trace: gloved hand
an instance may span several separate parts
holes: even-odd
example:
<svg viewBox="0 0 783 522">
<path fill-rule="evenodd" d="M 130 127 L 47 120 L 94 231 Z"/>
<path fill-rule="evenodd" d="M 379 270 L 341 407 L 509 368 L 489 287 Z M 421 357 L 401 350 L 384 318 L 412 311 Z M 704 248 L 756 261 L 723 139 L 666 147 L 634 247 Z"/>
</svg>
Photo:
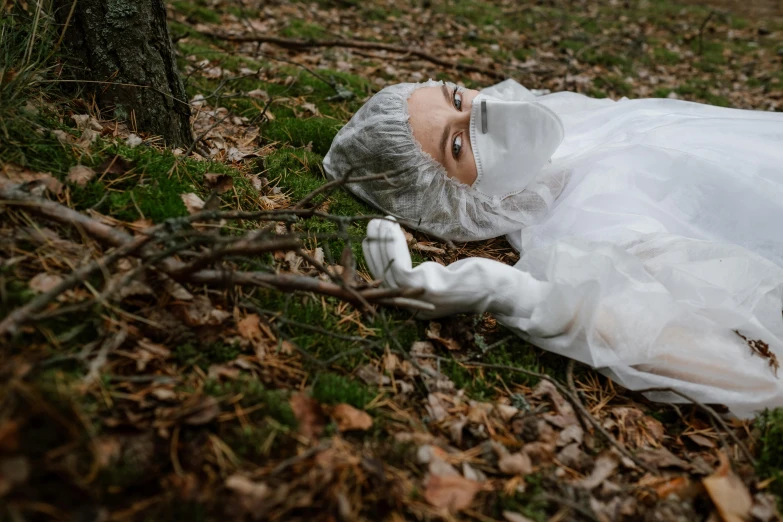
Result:
<svg viewBox="0 0 783 522">
<path fill-rule="evenodd" d="M 370 221 L 367 228 L 367 235 L 362 244 L 364 254 L 369 268 L 374 278 L 383 280 L 386 285 L 391 288 L 411 287 L 407 282 L 412 266 L 412 261 L 404 233 L 393 217 L 387 215 L 387 220 L 375 219 Z"/>
<path fill-rule="evenodd" d="M 549 283 L 538 281 L 529 274 L 494 260 L 479 258 L 466 258 L 446 266 L 431 262 L 425 262 L 414 268 L 403 231 L 395 221 L 375 219 L 368 224 L 367 236 L 362 244 L 365 257 L 373 277 L 383 280 L 386 285 L 393 288 L 422 288 L 426 291 L 416 299 L 435 305 L 435 312 L 424 312 L 419 315 L 426 318 L 439 317 L 457 313 L 481 313 L 487 311 L 507 316 L 529 318 L 536 306 L 544 300 L 552 287 Z"/>
</svg>

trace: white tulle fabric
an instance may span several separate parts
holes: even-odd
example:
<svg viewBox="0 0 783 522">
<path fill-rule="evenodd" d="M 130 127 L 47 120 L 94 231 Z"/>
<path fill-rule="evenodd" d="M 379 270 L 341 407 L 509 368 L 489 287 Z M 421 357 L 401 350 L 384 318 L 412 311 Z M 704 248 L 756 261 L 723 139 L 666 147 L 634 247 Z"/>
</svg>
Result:
<svg viewBox="0 0 783 522">
<path fill-rule="evenodd" d="M 734 415 L 747 418 L 765 408 L 783 406 L 783 368 L 778 376 L 766 358 L 754 353 L 743 338 L 762 341 L 783 362 L 783 114 L 729 109 L 667 99 L 596 100 L 572 93 L 558 93 L 537 98 L 561 117 L 567 136 L 544 175 L 566 179 L 565 187 L 540 219 L 506 236 L 522 255 L 512 274 L 505 265 L 485 259 L 467 259 L 445 268 L 432 262 L 409 268 L 396 262 L 409 254 L 399 249 L 365 248 L 374 275 L 384 277 L 398 271 L 392 286 L 425 286 L 425 298 L 437 306 L 435 314 L 488 311 L 537 346 L 589 364 L 631 390 L 668 386 L 703 402 L 726 404 Z M 652 393 L 653 400 L 685 402 L 683 398 L 667 393 Z M 391 245 L 395 242 L 370 240 L 370 244 Z M 381 229 L 394 236 L 387 223 Z M 377 264 L 385 256 L 386 265 Z"/>
</svg>

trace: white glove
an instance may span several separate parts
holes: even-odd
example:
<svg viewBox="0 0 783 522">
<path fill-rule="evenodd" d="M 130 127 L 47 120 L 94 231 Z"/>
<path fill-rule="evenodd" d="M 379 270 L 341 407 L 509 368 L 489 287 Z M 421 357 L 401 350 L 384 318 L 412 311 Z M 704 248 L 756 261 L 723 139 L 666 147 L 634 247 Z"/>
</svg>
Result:
<svg viewBox="0 0 783 522">
<path fill-rule="evenodd" d="M 426 318 L 439 317 L 457 313 L 481 313 L 486 311 L 507 316 L 530 318 L 533 310 L 549 293 L 551 285 L 534 279 L 531 275 L 494 260 L 479 258 L 467 258 L 445 266 L 432 262 L 425 262 L 414 268 L 403 231 L 397 223 L 389 220 L 374 219 L 368 225 L 367 236 L 362 245 L 366 261 L 373 276 L 384 281 L 390 288 L 422 288 L 426 291 L 416 299 L 434 304 L 436 311 L 419 314 Z"/>
</svg>

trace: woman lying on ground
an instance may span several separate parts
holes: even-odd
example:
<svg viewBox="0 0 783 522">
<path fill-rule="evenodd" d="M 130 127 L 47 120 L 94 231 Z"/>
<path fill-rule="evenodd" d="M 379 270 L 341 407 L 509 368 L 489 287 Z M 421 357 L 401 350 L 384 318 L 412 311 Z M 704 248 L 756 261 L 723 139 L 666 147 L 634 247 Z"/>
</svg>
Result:
<svg viewBox="0 0 783 522">
<path fill-rule="evenodd" d="M 510 79 L 480 92 L 442 83 L 401 84 L 385 88 L 366 103 L 337 135 L 323 165 L 331 178 L 379 175 L 377 180 L 348 186 L 357 196 L 414 228 L 451 240 L 470 241 L 505 235 L 522 256 L 514 267 L 483 258 L 463 259 L 446 267 L 429 261 L 414 268 L 400 227 L 392 221 L 372 220 L 363 248 L 372 274 L 392 287 L 424 287 L 423 299 L 436 307 L 429 317 L 488 311 L 533 344 L 592 366 L 631 390 L 661 387 L 676 389 L 703 403 L 725 403 L 736 416 L 749 417 L 763 408 L 783 406 L 783 384 L 777 373 L 777 359 L 783 352 L 783 114 L 722 108 L 671 99 L 607 100 L 566 92 L 537 97 Z M 665 391 L 648 395 L 653 400 L 684 402 L 682 398 Z"/>
</svg>

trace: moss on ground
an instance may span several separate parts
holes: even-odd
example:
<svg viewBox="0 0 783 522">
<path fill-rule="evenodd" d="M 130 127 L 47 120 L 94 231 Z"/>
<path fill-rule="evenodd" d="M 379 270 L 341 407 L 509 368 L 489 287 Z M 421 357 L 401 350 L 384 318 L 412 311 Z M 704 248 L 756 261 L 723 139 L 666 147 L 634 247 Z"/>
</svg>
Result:
<svg viewBox="0 0 783 522">
<path fill-rule="evenodd" d="M 757 469 L 760 476 L 771 480 L 769 488 L 778 498 L 780 503 L 783 496 L 783 407 L 766 411 L 758 417 L 755 424 L 760 433 L 759 441 L 760 447 L 758 452 Z"/>
<path fill-rule="evenodd" d="M 296 427 L 297 423 L 288 401 L 290 395 L 287 391 L 267 388 L 260 380 L 247 377 L 240 377 L 239 379 L 222 382 L 207 380 L 204 385 L 204 392 L 215 397 L 224 398 L 240 396 L 238 404 L 244 408 L 254 408 L 252 413 L 248 413 L 249 419 L 261 419 L 269 417 L 275 420 L 283 427 L 291 428 Z"/>
<path fill-rule="evenodd" d="M 301 20 L 294 19 L 281 31 L 282 35 L 287 37 L 305 39 L 320 39 L 328 36 L 328 32 L 324 27 L 319 24 L 305 22 Z"/>
<path fill-rule="evenodd" d="M 327 153 L 334 137 L 342 126 L 342 122 L 330 118 L 313 117 L 300 119 L 292 118 L 278 119 L 266 126 L 265 137 L 270 140 L 289 144 L 295 147 L 311 147 L 313 151 L 322 156 Z"/>
<path fill-rule="evenodd" d="M 313 397 L 320 402 L 326 404 L 333 404 L 346 403 L 363 410 L 375 397 L 377 393 L 367 386 L 356 380 L 334 373 L 323 373 L 317 375 L 312 392 Z"/>
<path fill-rule="evenodd" d="M 171 4 L 178 12 L 187 16 L 188 20 L 195 23 L 209 23 L 218 24 L 222 21 L 220 15 L 212 8 L 207 6 L 206 2 L 195 0 L 174 0 Z"/>
</svg>

